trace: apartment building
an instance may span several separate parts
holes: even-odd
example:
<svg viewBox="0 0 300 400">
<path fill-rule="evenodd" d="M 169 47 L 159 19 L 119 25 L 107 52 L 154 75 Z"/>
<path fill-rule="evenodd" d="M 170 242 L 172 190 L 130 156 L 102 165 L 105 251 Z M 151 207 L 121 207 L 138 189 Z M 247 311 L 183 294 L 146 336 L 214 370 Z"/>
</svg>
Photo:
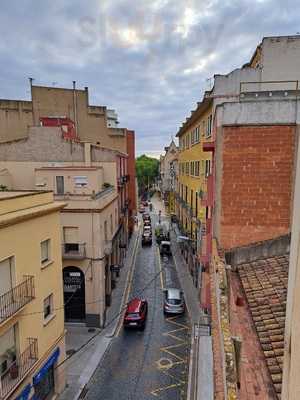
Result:
<svg viewBox="0 0 300 400">
<path fill-rule="evenodd" d="M 297 398 L 298 388 L 295 381 L 297 360 L 296 339 L 292 331 L 297 328 L 292 313 L 297 310 L 295 290 L 297 265 L 296 259 L 298 231 L 294 224 L 294 241 L 290 244 L 289 236 L 293 218 L 298 218 L 293 210 L 298 199 L 298 185 L 295 181 L 295 173 L 299 139 L 299 91 L 300 37 L 264 38 L 249 63 L 225 76 L 215 75 L 214 87 L 209 95 L 214 100 L 213 139 L 210 150 L 213 158 L 212 174 L 213 212 L 212 241 L 216 240 L 210 256 L 210 267 L 206 274 L 210 277 L 211 304 L 215 378 L 216 398 L 222 399 L 230 394 L 234 398 L 247 399 L 250 394 L 264 398 Z M 259 378 L 256 373 L 259 368 L 261 372 Z"/>
<path fill-rule="evenodd" d="M 164 148 L 165 154 L 160 157 L 159 169 L 160 173 L 160 189 L 161 195 L 164 200 L 167 209 L 169 213 L 175 213 L 175 204 L 174 199 L 175 187 L 178 163 L 178 148 L 175 143 L 173 139 L 170 144 Z"/>
<path fill-rule="evenodd" d="M 69 137 L 80 141 L 93 143 L 102 147 L 118 151 L 122 154 L 119 167 L 120 179 L 119 191 L 120 197 L 119 212 L 124 215 L 124 235 L 128 233 L 128 215 L 134 213 L 133 203 L 128 200 L 128 186 L 132 187 L 131 191 L 135 191 L 135 178 L 129 181 L 127 175 L 127 160 L 135 160 L 135 148 L 129 144 L 128 136 L 134 137 L 134 130 L 128 133 L 127 129 L 118 127 L 118 117 L 116 112 L 103 106 L 89 105 L 89 92 L 87 87 L 83 90 L 77 89 L 74 81 L 72 89 L 64 88 L 39 86 L 33 85 L 30 79 L 31 101 L 7 100 L 0 100 L 0 142 L 6 142 L 28 137 L 30 127 L 42 126 L 49 127 L 60 127 L 63 131 L 64 137 Z M 126 211 L 123 214 L 122 209 Z"/>
<path fill-rule="evenodd" d="M 128 230 L 130 235 L 132 233 L 135 221 L 135 216 L 137 212 L 137 199 L 136 182 L 135 159 L 135 135 L 134 131 L 128 130 L 126 135 L 127 139 L 127 171 L 126 177 L 127 175 L 128 203 L 128 224 L 129 228 Z M 125 205 L 126 207 L 126 202 Z"/>
<path fill-rule="evenodd" d="M 188 218 L 191 192 L 204 195 L 202 214 L 203 229 L 199 233 L 198 259 L 204 269 L 210 264 L 212 252 L 212 240 L 214 236 L 222 248 L 229 249 L 286 234 L 290 231 L 291 210 L 293 183 L 294 156 L 297 139 L 296 126 L 299 120 L 297 103 L 298 85 L 300 78 L 299 67 L 300 37 L 296 36 L 264 38 L 255 51 L 250 62 L 226 75 L 215 75 L 213 89 L 205 93 L 202 100 L 188 118 L 178 132 L 180 141 L 178 198 L 184 207 L 177 207 L 182 229 L 191 235 L 191 225 Z M 206 107 L 210 116 L 205 115 L 209 137 L 204 139 L 195 153 L 200 162 L 200 169 L 207 176 L 204 184 L 190 178 L 193 158 L 192 152 L 196 145 L 191 143 L 191 133 L 198 126 L 202 129 L 197 117 Z M 192 187 L 188 180 L 195 182 L 196 186 Z M 205 130 L 200 135 L 206 134 Z"/>
<path fill-rule="evenodd" d="M 54 202 L 52 192 L 28 191 L 0 191 L 0 353 L 0 400 L 10 399 L 15 400 L 34 398 L 41 400 L 51 398 L 63 391 L 65 384 L 64 368 L 60 368 L 59 364 L 65 359 L 65 342 L 63 301 L 61 244 L 60 212 L 66 204 L 61 202 Z"/>
<path fill-rule="evenodd" d="M 61 251 L 63 259 L 63 268 L 61 272 L 64 284 L 65 318 L 67 322 L 85 322 L 87 326 L 100 327 L 104 325 L 106 308 L 110 305 L 111 298 L 125 254 L 127 235 L 123 233 L 125 211 L 120 214 L 120 160 L 127 158 L 126 154 L 87 143 L 83 143 L 65 134 L 63 127 L 51 126 L 29 128 L 28 138 L 0 144 L 0 167 L 2 171 L 0 184 L 10 189 L 18 190 L 33 189 L 52 190 L 56 200 L 66 201 L 67 205 L 60 214 L 61 224 Z"/>
<path fill-rule="evenodd" d="M 179 155 L 178 159 L 179 171 L 176 199 L 176 205 L 177 215 L 180 225 L 181 233 L 185 235 L 186 239 L 182 244 L 182 249 L 195 285 L 198 287 L 201 277 L 198 273 L 199 269 L 200 256 L 204 257 L 206 254 L 206 242 L 201 241 L 202 236 L 211 229 L 211 206 L 207 202 L 208 197 L 207 190 L 207 182 L 211 177 L 211 155 L 203 150 L 203 144 L 212 140 L 212 100 L 205 97 L 202 102 L 198 104 L 197 108 L 178 131 L 177 136 L 179 139 Z"/>
</svg>

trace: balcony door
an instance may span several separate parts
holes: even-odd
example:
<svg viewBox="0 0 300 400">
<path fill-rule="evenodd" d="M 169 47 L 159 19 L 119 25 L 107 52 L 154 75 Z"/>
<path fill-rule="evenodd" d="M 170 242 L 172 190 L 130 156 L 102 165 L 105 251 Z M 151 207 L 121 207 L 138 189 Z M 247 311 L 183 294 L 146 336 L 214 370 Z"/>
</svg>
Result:
<svg viewBox="0 0 300 400">
<path fill-rule="evenodd" d="M 12 277 L 11 262 L 12 260 L 13 259 L 9 258 L 5 260 L 0 262 L 0 296 L 8 292 L 12 289 Z"/>
<path fill-rule="evenodd" d="M 64 177 L 62 176 L 56 176 L 56 193 L 59 195 L 63 195 L 64 193 Z"/>
</svg>

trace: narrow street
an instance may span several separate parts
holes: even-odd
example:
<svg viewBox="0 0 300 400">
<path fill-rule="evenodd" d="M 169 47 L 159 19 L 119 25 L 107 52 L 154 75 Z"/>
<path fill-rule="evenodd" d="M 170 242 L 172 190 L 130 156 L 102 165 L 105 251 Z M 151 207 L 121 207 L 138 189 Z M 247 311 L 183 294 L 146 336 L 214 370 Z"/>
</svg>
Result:
<svg viewBox="0 0 300 400">
<path fill-rule="evenodd" d="M 154 399 L 175 400 L 186 399 L 190 345 L 190 325 L 187 313 L 183 316 L 173 316 L 166 318 L 163 313 L 163 287 L 180 287 L 177 277 L 172 257 L 161 259 L 154 235 L 155 224 L 158 220 L 158 210 L 154 209 L 151 214 L 153 234 L 153 245 L 142 247 L 140 240 L 135 262 L 134 271 L 130 289 L 129 300 L 135 297 L 144 297 L 148 302 L 148 317 L 145 331 L 125 331 L 121 325 L 110 347 L 96 371 L 89 385 L 85 399 L 90 400 L 117 400 Z"/>
</svg>

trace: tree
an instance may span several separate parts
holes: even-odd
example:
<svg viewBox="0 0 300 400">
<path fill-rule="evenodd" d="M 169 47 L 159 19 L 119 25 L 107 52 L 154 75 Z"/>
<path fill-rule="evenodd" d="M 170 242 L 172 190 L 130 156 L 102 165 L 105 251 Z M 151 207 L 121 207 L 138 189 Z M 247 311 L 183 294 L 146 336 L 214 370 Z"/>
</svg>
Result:
<svg viewBox="0 0 300 400">
<path fill-rule="evenodd" d="M 158 176 L 159 172 L 159 162 L 157 159 L 149 157 L 145 155 L 142 155 L 136 159 L 136 175 L 138 180 L 139 192 L 143 192 L 147 189 L 149 189 L 152 184 L 154 184 L 155 180 Z"/>
</svg>

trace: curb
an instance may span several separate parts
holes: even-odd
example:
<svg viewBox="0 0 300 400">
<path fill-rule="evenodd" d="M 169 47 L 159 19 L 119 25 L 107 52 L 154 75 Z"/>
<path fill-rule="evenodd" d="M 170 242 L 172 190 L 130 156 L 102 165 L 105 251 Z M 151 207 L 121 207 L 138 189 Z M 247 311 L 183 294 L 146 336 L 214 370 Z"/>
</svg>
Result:
<svg viewBox="0 0 300 400">
<path fill-rule="evenodd" d="M 110 347 L 117 328 L 120 322 L 122 311 L 121 311 L 124 306 L 124 299 L 125 299 L 129 289 L 129 284 L 132 278 L 135 267 L 135 263 L 133 263 L 137 250 L 139 242 L 140 236 L 140 227 L 139 227 L 133 248 L 132 255 L 130 259 L 131 266 L 128 273 L 122 298 L 119 311 L 120 316 L 115 325 L 111 334 L 108 335 L 104 334 L 101 339 L 106 339 L 105 347 L 101 353 L 101 355 L 97 361 L 96 366 L 88 375 L 87 379 L 83 379 L 83 381 L 73 400 L 83 399 L 86 395 L 85 390 L 87 385 L 92 378 L 97 368 L 101 361 L 105 356 Z M 94 356 L 96 357 L 97 353 L 95 351 Z M 79 382 L 81 380 L 79 377 Z"/>
<path fill-rule="evenodd" d="M 121 318 L 122 314 L 122 310 L 124 307 L 126 297 L 128 294 L 129 289 L 129 285 L 132 279 L 135 268 L 135 264 L 134 260 L 136 256 L 136 253 L 138 248 L 140 236 L 140 227 L 139 227 L 133 248 L 132 255 L 130 260 L 131 266 L 128 272 L 128 274 L 125 285 L 125 289 L 124 289 L 122 297 L 118 314 L 119 314 L 119 317 L 111 333 L 103 336 L 107 337 L 105 338 L 110 338 L 114 337 L 117 329 L 120 323 Z"/>
</svg>

